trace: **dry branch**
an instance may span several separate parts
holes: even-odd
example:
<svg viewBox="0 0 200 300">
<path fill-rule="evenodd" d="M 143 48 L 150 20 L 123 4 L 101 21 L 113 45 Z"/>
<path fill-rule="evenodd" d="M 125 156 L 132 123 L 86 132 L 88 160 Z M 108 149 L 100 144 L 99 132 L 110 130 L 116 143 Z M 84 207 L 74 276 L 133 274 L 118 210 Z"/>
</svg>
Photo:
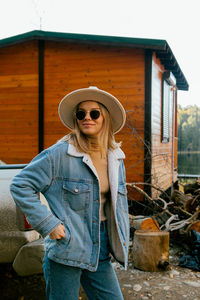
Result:
<svg viewBox="0 0 200 300">
<path fill-rule="evenodd" d="M 194 192 L 194 196 L 185 194 L 177 190 L 174 191 L 171 197 L 159 187 L 152 185 L 148 183 L 139 182 L 133 183 L 127 183 L 127 186 L 135 190 L 144 196 L 146 207 L 150 207 L 154 215 L 160 226 L 160 230 L 171 231 L 169 232 L 175 231 L 179 232 L 181 230 L 182 233 L 186 233 L 193 228 L 198 228 L 200 231 L 200 220 L 198 220 L 200 211 L 200 203 L 199 182 L 197 186 L 198 190 Z M 156 198 L 151 197 L 140 187 L 137 185 L 143 186 L 147 185 L 159 191 L 160 193 L 165 199 L 160 196 Z M 193 223 L 195 225 L 192 227 Z"/>
<path fill-rule="evenodd" d="M 145 196 L 147 200 L 151 203 L 154 203 L 155 206 L 160 209 L 164 211 L 171 216 L 172 216 L 172 213 L 169 212 L 167 208 L 168 205 L 165 200 L 160 198 L 160 197 L 156 199 L 151 198 L 146 192 L 137 186 L 136 185 L 135 183 L 127 183 L 126 185 L 131 187 L 133 188 Z M 163 203 L 164 203 L 164 208 L 156 202 L 159 200 Z M 137 184 L 141 184 L 143 183 L 139 183 Z"/>
</svg>

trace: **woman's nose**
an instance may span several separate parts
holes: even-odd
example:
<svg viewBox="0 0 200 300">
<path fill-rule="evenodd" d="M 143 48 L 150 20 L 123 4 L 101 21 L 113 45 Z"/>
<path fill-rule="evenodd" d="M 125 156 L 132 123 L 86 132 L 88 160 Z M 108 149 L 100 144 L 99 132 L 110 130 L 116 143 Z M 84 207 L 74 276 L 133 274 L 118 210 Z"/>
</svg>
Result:
<svg viewBox="0 0 200 300">
<path fill-rule="evenodd" d="M 90 114 L 90 112 L 86 112 L 85 118 L 83 119 L 87 119 L 85 120 L 91 119 Z"/>
</svg>

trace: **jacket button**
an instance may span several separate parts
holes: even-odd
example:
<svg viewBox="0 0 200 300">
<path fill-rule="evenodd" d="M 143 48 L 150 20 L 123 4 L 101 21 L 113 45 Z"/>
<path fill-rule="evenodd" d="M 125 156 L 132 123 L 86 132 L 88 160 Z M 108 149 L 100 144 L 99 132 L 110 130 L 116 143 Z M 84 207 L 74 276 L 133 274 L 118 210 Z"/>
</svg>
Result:
<svg viewBox="0 0 200 300">
<path fill-rule="evenodd" d="M 78 188 L 76 188 L 73 190 L 77 193 L 78 192 Z"/>
</svg>

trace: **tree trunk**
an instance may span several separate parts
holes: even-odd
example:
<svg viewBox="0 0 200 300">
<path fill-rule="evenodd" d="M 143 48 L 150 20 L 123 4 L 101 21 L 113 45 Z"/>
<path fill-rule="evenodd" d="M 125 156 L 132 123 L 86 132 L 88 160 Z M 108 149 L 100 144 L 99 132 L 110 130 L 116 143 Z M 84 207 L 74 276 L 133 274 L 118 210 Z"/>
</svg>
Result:
<svg viewBox="0 0 200 300">
<path fill-rule="evenodd" d="M 134 267 L 144 271 L 161 271 L 166 270 L 169 264 L 169 233 L 167 232 L 160 231 L 140 230 L 136 230 L 134 234 L 133 251 L 133 259 Z"/>
</svg>

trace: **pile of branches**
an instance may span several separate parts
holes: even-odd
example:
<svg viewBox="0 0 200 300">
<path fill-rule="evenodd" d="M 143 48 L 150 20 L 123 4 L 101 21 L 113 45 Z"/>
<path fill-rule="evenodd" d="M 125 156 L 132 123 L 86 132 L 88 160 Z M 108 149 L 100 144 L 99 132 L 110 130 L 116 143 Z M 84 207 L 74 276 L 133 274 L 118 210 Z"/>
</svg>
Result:
<svg viewBox="0 0 200 300">
<path fill-rule="evenodd" d="M 195 183 L 191 184 L 187 184 L 183 186 L 184 192 L 180 192 L 178 184 L 174 185 L 172 194 L 168 194 L 158 187 L 147 183 L 127 183 L 129 206 L 130 214 L 135 216 L 140 215 L 149 216 L 153 218 L 158 222 L 159 226 L 159 230 L 162 230 L 170 232 L 177 232 L 183 234 L 188 234 L 190 230 L 195 230 L 200 232 L 200 182 L 198 179 Z M 157 191 L 157 196 L 153 198 L 148 195 L 144 190 L 144 185 L 148 186 Z M 142 201 L 138 201 L 133 198 L 134 192 L 136 192 L 143 196 Z"/>
</svg>

